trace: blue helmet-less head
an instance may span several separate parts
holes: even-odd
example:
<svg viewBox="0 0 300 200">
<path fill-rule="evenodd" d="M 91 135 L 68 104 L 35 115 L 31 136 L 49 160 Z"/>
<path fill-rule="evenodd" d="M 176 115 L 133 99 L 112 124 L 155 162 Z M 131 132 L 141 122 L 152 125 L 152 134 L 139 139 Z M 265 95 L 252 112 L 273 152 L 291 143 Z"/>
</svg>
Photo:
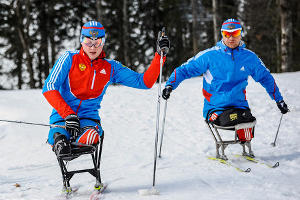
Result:
<svg viewBox="0 0 300 200">
<path fill-rule="evenodd" d="M 80 42 L 82 42 L 84 37 L 88 37 L 93 39 L 100 38 L 105 38 L 105 30 L 103 26 L 100 22 L 94 21 L 90 21 L 86 23 L 82 26 L 81 33 Z"/>
<path fill-rule="evenodd" d="M 221 29 L 221 31 L 233 32 L 237 30 L 242 30 L 242 28 L 241 24 L 238 20 L 234 19 L 230 18 L 232 19 L 227 19 L 227 20 L 223 22 Z"/>
</svg>

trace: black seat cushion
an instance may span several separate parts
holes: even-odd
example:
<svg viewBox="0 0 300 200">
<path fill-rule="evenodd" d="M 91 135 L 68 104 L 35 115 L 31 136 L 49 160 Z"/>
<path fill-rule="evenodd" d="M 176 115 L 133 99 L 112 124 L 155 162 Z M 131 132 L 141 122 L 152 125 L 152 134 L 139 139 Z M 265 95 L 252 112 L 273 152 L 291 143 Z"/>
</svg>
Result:
<svg viewBox="0 0 300 200">
<path fill-rule="evenodd" d="M 250 109 L 246 109 L 234 108 L 232 109 L 230 109 L 226 110 L 218 116 L 218 118 L 212 122 L 214 124 L 221 127 L 230 127 L 234 126 L 238 124 L 250 122 L 253 122 L 257 119 L 251 114 Z"/>
<path fill-rule="evenodd" d="M 71 153 L 69 155 L 65 155 L 58 157 L 61 158 L 63 160 L 69 161 L 79 157 L 80 156 L 86 154 L 90 154 L 94 153 L 98 145 L 99 144 L 93 145 L 89 145 L 77 143 L 71 143 Z"/>
</svg>

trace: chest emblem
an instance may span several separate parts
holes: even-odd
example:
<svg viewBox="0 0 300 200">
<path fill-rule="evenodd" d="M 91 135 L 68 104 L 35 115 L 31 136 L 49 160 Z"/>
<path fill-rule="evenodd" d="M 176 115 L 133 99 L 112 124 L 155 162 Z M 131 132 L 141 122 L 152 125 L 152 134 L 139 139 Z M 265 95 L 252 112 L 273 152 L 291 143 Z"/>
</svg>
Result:
<svg viewBox="0 0 300 200">
<path fill-rule="evenodd" d="M 87 67 L 83 64 L 79 64 L 79 67 L 80 71 L 84 71 L 86 68 Z"/>
<path fill-rule="evenodd" d="M 243 65 L 240 69 L 240 71 L 245 71 L 245 69 Z"/>
</svg>

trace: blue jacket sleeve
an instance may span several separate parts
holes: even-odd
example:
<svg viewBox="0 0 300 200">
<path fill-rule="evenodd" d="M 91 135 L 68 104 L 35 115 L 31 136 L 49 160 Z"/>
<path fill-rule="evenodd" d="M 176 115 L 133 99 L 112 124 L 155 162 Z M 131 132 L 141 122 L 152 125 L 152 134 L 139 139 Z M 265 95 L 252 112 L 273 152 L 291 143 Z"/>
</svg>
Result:
<svg viewBox="0 0 300 200">
<path fill-rule="evenodd" d="M 251 75 L 255 81 L 260 83 L 266 90 L 270 97 L 277 102 L 283 99 L 275 81 L 275 80 L 268 69 L 265 66 L 261 59 L 259 58 L 255 55 L 253 65 L 251 65 L 252 69 L 251 70 Z"/>
<path fill-rule="evenodd" d="M 121 63 L 117 61 L 113 61 L 112 65 L 113 67 L 112 83 L 117 83 L 130 87 L 141 89 L 150 89 L 144 84 L 143 75 L 143 74 L 138 73 L 121 64 Z"/>
<path fill-rule="evenodd" d="M 52 90 L 59 90 L 60 87 L 67 77 L 68 75 L 68 73 L 71 67 L 71 58 L 69 53 L 67 52 L 61 56 L 56 62 L 53 67 L 50 73 L 45 82 L 43 89 L 43 93 Z"/>
<path fill-rule="evenodd" d="M 203 52 L 199 52 L 197 55 L 191 58 L 185 63 L 175 69 L 171 75 L 166 83 L 166 86 L 172 86 L 173 90 L 177 88 L 178 86 L 183 80 L 202 75 L 208 68 L 208 64 L 207 60 L 208 58 Z"/>
</svg>

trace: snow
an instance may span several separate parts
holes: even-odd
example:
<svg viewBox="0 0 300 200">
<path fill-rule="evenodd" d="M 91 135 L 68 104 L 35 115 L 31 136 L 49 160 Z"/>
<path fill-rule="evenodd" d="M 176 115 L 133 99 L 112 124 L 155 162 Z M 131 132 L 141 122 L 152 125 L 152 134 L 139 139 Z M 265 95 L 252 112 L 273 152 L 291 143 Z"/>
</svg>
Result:
<svg viewBox="0 0 300 200">
<path fill-rule="evenodd" d="M 280 167 L 273 169 L 261 165 L 237 159 L 233 155 L 241 152 L 241 145 L 231 145 L 226 150 L 227 156 L 235 161 L 239 166 L 252 169 L 251 173 L 242 173 L 232 168 L 206 158 L 215 155 L 215 145 L 202 117 L 203 98 L 202 93 L 202 77 L 186 80 L 172 93 L 168 103 L 164 140 L 162 150 L 162 158 L 158 159 L 156 175 L 156 188 L 161 194 L 153 196 L 142 196 L 137 193 L 142 189 L 151 189 L 152 185 L 155 130 L 156 130 L 157 89 L 158 85 L 149 90 L 138 90 L 122 86 L 110 86 L 102 103 L 101 117 L 105 135 L 101 166 L 102 180 L 109 184 L 107 192 L 103 194 L 103 199 L 117 200 L 125 199 L 136 200 L 179 200 L 200 199 L 211 200 L 220 199 L 224 200 L 241 199 L 249 200 L 266 199 L 278 200 L 289 199 L 293 200 L 300 199 L 300 116 L 300 71 L 291 73 L 274 74 L 277 83 L 291 112 L 283 116 L 276 147 L 270 145 L 274 140 L 281 114 L 262 86 L 250 79 L 247 94 L 252 111 L 257 120 L 255 137 L 252 143 L 253 150 L 256 156 L 271 163 L 280 162 Z M 48 131 L 46 127 L 0 122 L 0 200 L 22 199 L 27 200 L 53 200 L 61 198 L 62 181 L 60 169 L 55 156 L 50 147 L 46 142 Z M 41 123 L 47 123 L 51 111 L 50 107 L 41 94 L 41 90 L 24 90 L 20 91 L 0 91 L 0 118 L 5 119 Z M 87 173 L 73 175 L 70 185 L 80 188 L 72 199 L 88 199 L 95 183 L 95 178 Z M 69 168 L 74 169 L 91 167 L 91 159 L 87 156 L 83 156 L 69 163 Z M 161 111 L 163 111 L 165 101 L 162 101 Z M 14 185 L 19 183 L 20 187 Z"/>
</svg>

